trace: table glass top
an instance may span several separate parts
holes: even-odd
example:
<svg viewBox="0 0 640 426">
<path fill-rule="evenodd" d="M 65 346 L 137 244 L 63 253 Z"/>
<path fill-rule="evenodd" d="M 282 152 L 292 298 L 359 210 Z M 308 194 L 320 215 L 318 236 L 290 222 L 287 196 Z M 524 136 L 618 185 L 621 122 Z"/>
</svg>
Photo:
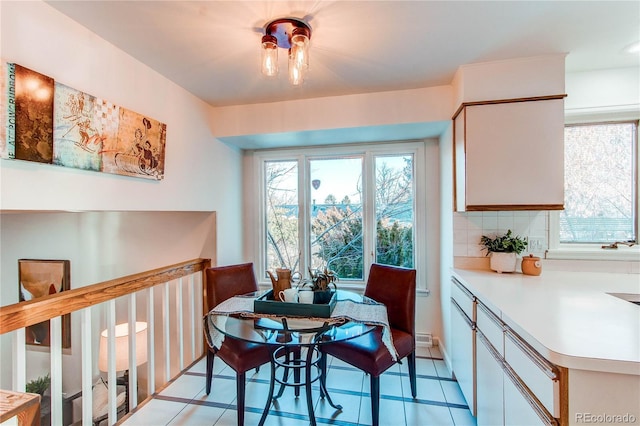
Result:
<svg viewBox="0 0 640 426">
<path fill-rule="evenodd" d="M 373 330 L 375 326 L 351 321 L 344 323 L 332 323 L 331 318 L 323 319 L 310 319 L 298 317 L 287 317 L 283 320 L 279 318 L 252 318 L 229 316 L 223 318 L 219 318 L 215 325 L 216 329 L 225 335 L 253 343 L 279 345 L 315 345 L 346 340 L 363 335 Z M 351 300 L 358 303 L 371 304 L 377 304 L 373 300 L 352 292 L 341 290 L 337 291 L 338 302 L 342 300 Z M 265 292 L 256 292 L 253 296 L 258 297 Z"/>
</svg>

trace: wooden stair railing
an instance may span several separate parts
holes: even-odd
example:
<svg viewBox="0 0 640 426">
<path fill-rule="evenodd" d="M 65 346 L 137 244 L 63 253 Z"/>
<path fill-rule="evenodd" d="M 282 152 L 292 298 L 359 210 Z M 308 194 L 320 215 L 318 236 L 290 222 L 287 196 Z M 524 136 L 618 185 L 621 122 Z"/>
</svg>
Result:
<svg viewBox="0 0 640 426">
<path fill-rule="evenodd" d="M 18 329 L 26 327 L 94 305 L 170 281 L 207 269 L 211 264 L 211 259 L 195 259 L 164 267 L 103 282 L 42 297 L 28 301 L 0 307 L 0 334 L 4 334 Z"/>
<path fill-rule="evenodd" d="M 52 331 L 51 360 L 51 400 L 62 400 L 62 353 L 60 344 L 56 344 L 54 337 L 59 331 L 61 316 L 82 310 L 81 331 L 82 340 L 91 341 L 91 315 L 86 308 L 106 302 L 107 328 L 111 330 L 115 327 L 115 300 L 123 296 L 129 297 L 129 325 L 136 321 L 135 302 L 135 295 L 143 290 L 148 290 L 147 295 L 151 296 L 147 302 L 148 314 L 153 316 L 153 287 L 164 284 L 162 313 L 165 317 L 163 323 L 165 344 L 163 349 L 167 358 L 170 350 L 169 343 L 168 319 L 169 299 L 169 283 L 179 279 L 176 295 L 177 304 L 182 302 L 182 277 L 191 277 L 191 285 L 189 289 L 191 307 L 193 311 L 195 299 L 200 300 L 204 309 L 206 294 L 192 294 L 194 275 L 201 271 L 201 284 L 204 284 L 204 271 L 211 266 L 211 260 L 199 258 L 139 273 L 6 306 L 0 307 L 0 335 L 17 331 L 14 340 L 14 358 L 19 353 L 24 358 L 24 329 L 44 321 L 51 320 Z M 93 373 L 90 361 L 92 351 L 98 348 L 88 348 L 88 360 L 84 352 L 87 344 L 82 345 L 82 394 L 92 395 Z M 116 424 L 115 387 L 109 387 L 109 424 Z M 92 410 L 90 398 L 83 399 L 83 424 L 90 423 Z M 150 392 L 155 392 L 155 375 L 152 359 L 148 366 Z M 52 405 L 51 420 L 62 422 L 61 402 L 57 407 Z M 18 380 L 18 389 L 24 385 L 24 359 L 18 362 L 18 370 L 22 370 L 22 381 Z M 165 374 L 167 381 L 171 379 L 170 362 L 165 360 Z M 153 324 L 149 324 L 149 345 L 154 345 L 153 334 Z M 110 368 L 108 379 L 111 383 L 115 382 L 115 370 Z M 179 348 L 180 368 L 183 368 L 182 339 Z M 192 356 L 196 356 L 194 343 L 196 336 L 192 336 Z M 135 385 L 129 385 L 133 392 L 132 396 L 137 396 L 137 391 L 132 389 Z M 132 382 L 136 380 L 135 370 L 133 372 Z M 182 312 L 178 321 L 182 326 Z M 196 318 L 191 318 L 192 329 Z M 137 405 L 137 401 L 131 404 L 133 409 Z M 110 355 L 114 349 L 110 348 Z"/>
</svg>

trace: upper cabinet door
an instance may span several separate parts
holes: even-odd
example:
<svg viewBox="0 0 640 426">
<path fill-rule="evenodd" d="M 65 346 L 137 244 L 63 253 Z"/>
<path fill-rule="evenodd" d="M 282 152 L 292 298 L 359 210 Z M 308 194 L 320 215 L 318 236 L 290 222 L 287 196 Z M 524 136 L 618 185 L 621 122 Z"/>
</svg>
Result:
<svg viewBox="0 0 640 426">
<path fill-rule="evenodd" d="M 510 210 L 562 210 L 564 206 L 564 94 L 556 97 L 534 98 L 530 100 L 513 100 L 471 103 L 462 106 L 454 118 L 455 206 L 456 211 Z"/>
</svg>

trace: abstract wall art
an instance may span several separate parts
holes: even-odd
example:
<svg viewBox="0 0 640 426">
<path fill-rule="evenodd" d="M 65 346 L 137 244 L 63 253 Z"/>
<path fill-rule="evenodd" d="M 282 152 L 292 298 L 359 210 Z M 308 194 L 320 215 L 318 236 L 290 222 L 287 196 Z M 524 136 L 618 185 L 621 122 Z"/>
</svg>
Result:
<svg viewBox="0 0 640 426">
<path fill-rule="evenodd" d="M 0 141 L 0 150 L 2 158 L 32 161 L 86 170 L 157 180 L 164 179 L 166 125 L 148 116 L 129 110 L 104 99 L 79 91 L 34 71 L 16 64 L 8 63 L 2 77 L 2 119 L 6 125 Z"/>
</svg>

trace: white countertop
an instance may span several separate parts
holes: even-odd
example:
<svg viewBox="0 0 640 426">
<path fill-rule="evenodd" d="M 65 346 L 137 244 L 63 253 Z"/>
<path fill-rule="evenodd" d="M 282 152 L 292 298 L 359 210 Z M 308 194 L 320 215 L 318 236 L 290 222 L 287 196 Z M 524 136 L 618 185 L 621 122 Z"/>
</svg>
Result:
<svg viewBox="0 0 640 426">
<path fill-rule="evenodd" d="M 539 276 L 529 276 L 518 273 L 498 273 L 491 271 L 454 269 L 453 275 L 547 359 L 555 364 L 570 368 L 640 375 L 640 306 L 607 294 L 612 293 L 640 294 L 640 274 L 545 271 Z"/>
</svg>

